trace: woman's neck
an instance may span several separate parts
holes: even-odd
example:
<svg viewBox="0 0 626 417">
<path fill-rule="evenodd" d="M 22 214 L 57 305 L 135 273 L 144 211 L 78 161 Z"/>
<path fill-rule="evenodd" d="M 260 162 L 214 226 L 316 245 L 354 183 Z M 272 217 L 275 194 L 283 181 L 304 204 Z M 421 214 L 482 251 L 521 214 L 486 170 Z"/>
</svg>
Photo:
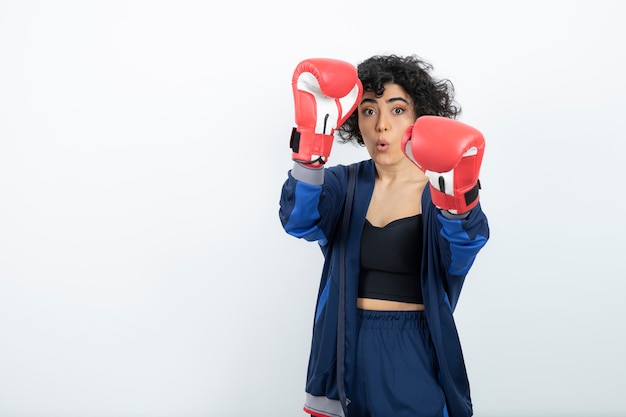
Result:
<svg viewBox="0 0 626 417">
<path fill-rule="evenodd" d="M 382 166 L 376 165 L 376 181 L 383 184 L 402 183 L 411 183 L 427 181 L 426 175 L 417 167 L 407 159 L 407 163 L 399 165 Z"/>
</svg>

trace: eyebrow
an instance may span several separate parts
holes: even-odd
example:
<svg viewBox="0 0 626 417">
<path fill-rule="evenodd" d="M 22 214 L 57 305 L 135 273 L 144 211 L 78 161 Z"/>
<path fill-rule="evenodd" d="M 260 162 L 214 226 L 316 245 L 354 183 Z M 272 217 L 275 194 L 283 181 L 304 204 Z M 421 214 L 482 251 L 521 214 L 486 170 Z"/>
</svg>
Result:
<svg viewBox="0 0 626 417">
<path fill-rule="evenodd" d="M 401 97 L 393 97 L 385 101 L 388 103 L 392 103 L 398 101 L 400 101 L 406 103 L 407 105 L 409 104 L 408 101 Z M 366 98 L 362 100 L 360 104 L 369 103 L 377 104 L 378 101 L 375 99 L 370 98 Z"/>
</svg>

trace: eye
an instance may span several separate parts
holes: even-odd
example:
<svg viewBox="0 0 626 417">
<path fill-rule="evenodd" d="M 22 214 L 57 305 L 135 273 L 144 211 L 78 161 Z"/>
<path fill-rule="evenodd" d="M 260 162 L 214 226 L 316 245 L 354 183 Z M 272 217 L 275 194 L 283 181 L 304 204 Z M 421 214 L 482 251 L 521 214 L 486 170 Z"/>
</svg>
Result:
<svg viewBox="0 0 626 417">
<path fill-rule="evenodd" d="M 371 116 L 375 114 L 375 111 L 371 108 L 365 108 L 360 112 L 365 116 Z"/>
<path fill-rule="evenodd" d="M 397 107 L 392 110 L 392 113 L 396 115 L 400 115 L 404 113 L 405 111 L 405 109 L 400 107 Z"/>
</svg>

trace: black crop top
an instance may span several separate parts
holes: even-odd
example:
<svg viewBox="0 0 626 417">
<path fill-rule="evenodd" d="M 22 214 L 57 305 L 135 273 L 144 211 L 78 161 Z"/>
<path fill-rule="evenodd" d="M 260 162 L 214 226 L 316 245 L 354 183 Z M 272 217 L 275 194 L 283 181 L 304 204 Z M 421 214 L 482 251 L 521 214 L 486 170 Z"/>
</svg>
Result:
<svg viewBox="0 0 626 417">
<path fill-rule="evenodd" d="M 423 227 L 422 214 L 395 220 L 383 227 L 374 227 L 366 218 L 363 230 L 361 242 L 361 264 L 358 293 L 359 297 L 423 304 L 420 279 Z"/>
</svg>

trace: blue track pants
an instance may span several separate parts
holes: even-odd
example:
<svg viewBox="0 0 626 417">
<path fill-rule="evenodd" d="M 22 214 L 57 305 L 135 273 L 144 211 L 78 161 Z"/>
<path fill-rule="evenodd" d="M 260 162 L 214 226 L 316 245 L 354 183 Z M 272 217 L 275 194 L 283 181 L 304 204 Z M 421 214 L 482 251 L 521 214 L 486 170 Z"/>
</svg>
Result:
<svg viewBox="0 0 626 417">
<path fill-rule="evenodd" d="M 426 320 L 423 312 L 381 311 L 359 310 L 359 333 L 357 345 L 356 372 L 355 383 L 348 410 L 350 417 L 447 417 L 445 398 L 437 377 L 437 362 Z"/>
</svg>

